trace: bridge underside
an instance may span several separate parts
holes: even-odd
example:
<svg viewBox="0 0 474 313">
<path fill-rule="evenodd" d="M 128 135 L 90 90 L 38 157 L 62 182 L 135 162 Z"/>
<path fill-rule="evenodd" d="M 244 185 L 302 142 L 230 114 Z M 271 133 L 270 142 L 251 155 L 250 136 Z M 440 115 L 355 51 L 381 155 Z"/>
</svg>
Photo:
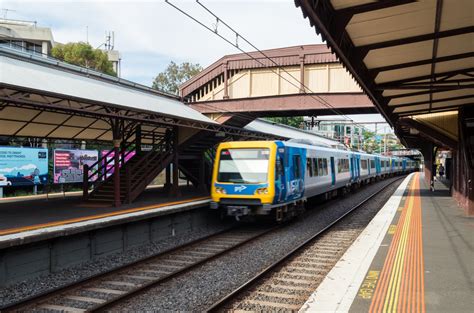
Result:
<svg viewBox="0 0 474 313">
<path fill-rule="evenodd" d="M 295 94 L 271 96 L 207 101 L 194 102 L 189 104 L 190 107 L 202 113 L 213 115 L 217 114 L 222 115 L 224 111 L 226 115 L 238 114 L 254 118 L 263 117 L 286 116 L 319 115 L 348 114 L 361 114 L 378 113 L 375 107 L 365 94 L 361 93 L 319 93 L 313 94 L 305 93 L 303 94 Z"/>
</svg>

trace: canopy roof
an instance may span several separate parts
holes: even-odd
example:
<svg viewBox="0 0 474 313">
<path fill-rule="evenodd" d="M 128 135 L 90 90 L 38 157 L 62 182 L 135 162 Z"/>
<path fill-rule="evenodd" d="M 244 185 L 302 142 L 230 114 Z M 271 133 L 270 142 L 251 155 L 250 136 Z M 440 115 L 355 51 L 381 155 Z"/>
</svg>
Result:
<svg viewBox="0 0 474 313">
<path fill-rule="evenodd" d="M 246 135 L 245 131 L 234 128 L 221 126 L 205 116 L 180 102 L 178 97 L 153 90 L 149 88 L 121 79 L 109 76 L 90 70 L 4 47 L 0 47 L 0 135 L 63 139 L 98 140 L 112 140 L 112 119 L 142 124 L 144 131 L 163 133 L 166 127 L 178 126 Z"/>
<path fill-rule="evenodd" d="M 451 111 L 463 106 L 472 105 L 474 97 L 474 48 L 474 1 L 470 0 L 447 1 L 439 0 L 400 0 L 396 1 L 348 0 L 312 1 L 308 0 L 295 0 L 296 5 L 300 7 L 304 15 L 322 36 L 374 102 L 378 108 L 402 137 L 409 138 L 408 128 L 398 123 L 399 119 L 420 114 Z"/>
<path fill-rule="evenodd" d="M 257 119 L 246 125 L 245 129 L 253 131 L 261 132 L 285 138 L 291 139 L 308 140 L 314 144 L 317 144 L 323 146 L 338 148 L 345 148 L 345 146 L 339 142 L 316 134 L 315 133 L 276 123 L 272 122 L 262 119 Z"/>
</svg>

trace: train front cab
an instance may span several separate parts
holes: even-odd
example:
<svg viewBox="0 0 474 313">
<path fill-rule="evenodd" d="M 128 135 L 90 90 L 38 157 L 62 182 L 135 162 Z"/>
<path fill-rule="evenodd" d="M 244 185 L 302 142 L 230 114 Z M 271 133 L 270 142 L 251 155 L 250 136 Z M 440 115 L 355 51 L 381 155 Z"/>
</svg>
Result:
<svg viewBox="0 0 474 313">
<path fill-rule="evenodd" d="M 275 170 L 270 170 L 276 168 L 276 151 L 277 147 L 275 142 L 270 142 L 249 141 L 247 142 L 235 142 L 221 143 L 217 149 L 212 178 L 211 195 L 212 199 L 211 204 L 212 209 L 220 208 L 224 210 L 226 215 L 239 216 L 247 215 L 251 213 L 258 214 L 262 214 L 268 210 L 268 206 L 272 204 L 275 193 L 274 184 L 268 183 L 274 181 L 275 177 Z"/>
<path fill-rule="evenodd" d="M 245 216 L 256 216 L 275 215 L 275 220 L 282 220 L 284 215 L 296 205 L 300 206 L 304 193 L 304 179 L 306 159 L 306 150 L 298 147 L 289 147 L 279 141 L 245 141 L 243 142 L 230 142 L 220 144 L 217 150 L 212 179 L 211 196 L 211 209 L 221 209 L 224 215 L 239 218 Z"/>
</svg>

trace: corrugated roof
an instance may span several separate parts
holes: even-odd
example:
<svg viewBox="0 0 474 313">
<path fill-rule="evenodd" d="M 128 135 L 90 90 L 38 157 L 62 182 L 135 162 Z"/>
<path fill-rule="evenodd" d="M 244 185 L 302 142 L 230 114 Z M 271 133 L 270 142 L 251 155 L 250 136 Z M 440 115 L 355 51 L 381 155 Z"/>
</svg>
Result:
<svg viewBox="0 0 474 313">
<path fill-rule="evenodd" d="M 0 84 L 20 87 L 31 90 L 39 90 L 53 94 L 99 102 L 133 110 L 140 110 L 172 117 L 210 123 L 216 123 L 202 114 L 188 107 L 176 99 L 158 94 L 126 86 L 109 81 L 96 79 L 84 75 L 70 70 L 66 71 L 58 67 L 45 66 L 41 64 L 30 62 L 26 59 L 14 58 L 14 54 L 8 54 L 13 51 L 6 51 L 5 48 L 0 48 L 5 54 L 0 55 Z M 36 61 L 42 61 L 37 58 Z"/>
<path fill-rule="evenodd" d="M 238 54 L 228 55 L 223 57 L 206 68 L 197 75 L 180 86 L 180 94 L 185 97 L 195 90 L 209 82 L 223 73 L 225 67 L 230 70 L 276 67 L 275 62 L 280 66 L 300 65 L 300 58 L 304 58 L 304 64 L 313 64 L 338 62 L 336 57 L 324 44 L 316 44 L 314 45 L 304 45 L 274 49 L 262 50 L 265 55 L 271 58 L 273 62 L 269 60 L 259 52 L 250 52 L 249 55 L 242 53 Z"/>
<path fill-rule="evenodd" d="M 322 36 L 392 125 L 397 127 L 397 133 L 407 138 L 411 136 L 406 127 L 397 122 L 402 119 L 421 114 L 456 110 L 460 107 L 474 105 L 474 89 L 471 84 L 474 73 L 474 0 L 443 1 L 425 0 L 416 1 L 410 0 L 387 1 L 343 0 L 319 1 L 295 0 L 296 5 L 300 7 L 304 15 Z"/>
<path fill-rule="evenodd" d="M 308 140 L 316 144 L 317 144 L 329 147 L 338 147 L 343 149 L 344 145 L 337 141 L 326 138 L 311 132 L 280 124 L 271 122 L 263 119 L 256 119 L 243 128 L 253 131 L 261 132 L 291 139 L 297 139 Z"/>
</svg>

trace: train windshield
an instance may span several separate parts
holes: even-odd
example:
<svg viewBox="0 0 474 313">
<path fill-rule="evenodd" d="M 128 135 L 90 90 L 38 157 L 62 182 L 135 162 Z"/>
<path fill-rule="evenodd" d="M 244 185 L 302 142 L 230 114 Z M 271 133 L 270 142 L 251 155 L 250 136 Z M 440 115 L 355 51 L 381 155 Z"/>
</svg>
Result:
<svg viewBox="0 0 474 313">
<path fill-rule="evenodd" d="M 240 148 L 238 149 L 225 149 L 221 150 L 220 160 L 217 180 L 220 182 L 235 183 L 246 183 L 250 184 L 263 183 L 267 182 L 269 157 L 270 153 L 269 149 L 261 148 Z"/>
</svg>

